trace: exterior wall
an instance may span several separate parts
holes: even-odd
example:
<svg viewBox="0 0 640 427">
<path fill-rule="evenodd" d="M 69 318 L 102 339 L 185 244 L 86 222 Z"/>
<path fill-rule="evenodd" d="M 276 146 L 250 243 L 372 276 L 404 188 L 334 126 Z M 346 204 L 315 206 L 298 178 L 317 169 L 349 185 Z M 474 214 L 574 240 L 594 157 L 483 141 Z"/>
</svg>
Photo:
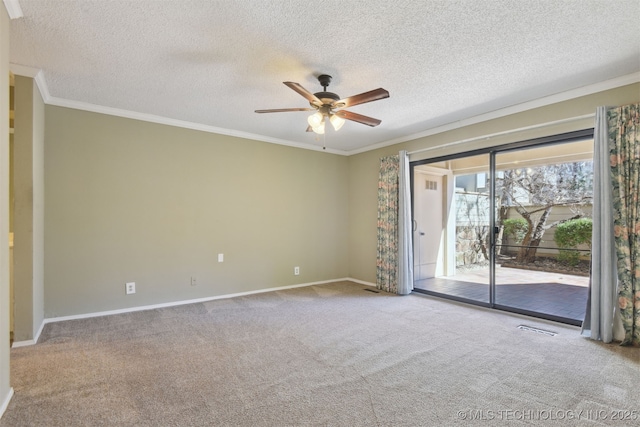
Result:
<svg viewBox="0 0 640 427">
<path fill-rule="evenodd" d="M 474 192 L 469 193 L 465 192 L 455 192 L 456 219 L 456 267 L 467 265 L 480 263 L 488 261 L 488 245 L 487 240 L 490 224 L 489 211 L 490 213 L 489 199 L 488 195 Z"/>
<path fill-rule="evenodd" d="M 540 246 L 545 247 L 538 249 L 537 254 L 541 256 L 556 256 L 558 253 L 557 246 L 554 240 L 554 237 L 556 228 L 552 227 L 545 232 L 543 237 L 543 241 Z M 562 220 L 570 218 L 576 214 L 567 206 L 558 206 L 553 208 L 546 223 L 549 224 Z M 582 209 L 584 216 L 590 218 L 592 213 L 592 205 L 585 205 Z M 507 218 L 522 218 L 513 207 L 508 211 Z M 507 238 L 507 244 L 513 245 L 518 244 L 511 238 Z M 585 247 L 580 249 L 589 249 Z"/>
<path fill-rule="evenodd" d="M 485 253 L 488 248 L 487 239 L 490 225 L 488 196 L 483 193 L 468 192 L 470 193 L 456 193 L 456 267 L 486 262 L 489 252 Z M 556 257 L 558 253 L 557 246 L 554 240 L 554 236 L 556 228 L 552 227 L 545 232 L 541 246 L 537 251 L 538 256 Z M 549 224 L 574 217 L 575 213 L 567 206 L 558 206 L 553 208 L 547 222 Z M 514 208 L 510 208 L 506 217 L 512 219 L 522 218 Z M 585 217 L 591 217 L 592 206 L 588 205 L 581 208 Z M 505 236 L 504 245 L 518 245 L 514 238 L 510 236 Z M 513 254 L 517 253 L 517 248 L 504 247 L 502 254 Z M 589 249 L 585 245 L 577 249 Z M 530 210 L 535 210 L 537 206 L 531 206 Z M 481 241 L 486 243 L 482 249 Z"/>
</svg>

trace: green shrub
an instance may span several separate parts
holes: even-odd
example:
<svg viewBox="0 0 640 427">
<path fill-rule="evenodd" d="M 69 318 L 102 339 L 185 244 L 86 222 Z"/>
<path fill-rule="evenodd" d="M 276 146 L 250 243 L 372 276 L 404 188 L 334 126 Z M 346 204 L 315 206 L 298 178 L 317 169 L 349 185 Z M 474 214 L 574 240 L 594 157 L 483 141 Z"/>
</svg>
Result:
<svg viewBox="0 0 640 427">
<path fill-rule="evenodd" d="M 517 244 L 520 244 L 523 240 L 528 230 L 528 224 L 526 220 L 522 218 L 516 218 L 512 219 L 507 219 L 503 220 L 504 234 L 513 238 Z"/>
<path fill-rule="evenodd" d="M 558 259 L 572 266 L 578 265 L 580 257 L 580 252 L 576 250 L 579 244 L 587 244 L 591 249 L 592 229 L 592 218 L 579 218 L 577 219 L 569 220 L 557 226 L 554 236 L 554 240 L 560 249 Z"/>
<path fill-rule="evenodd" d="M 580 260 L 580 252 L 576 250 L 566 249 L 560 251 L 558 256 L 558 260 L 572 267 L 577 266 Z"/>
</svg>

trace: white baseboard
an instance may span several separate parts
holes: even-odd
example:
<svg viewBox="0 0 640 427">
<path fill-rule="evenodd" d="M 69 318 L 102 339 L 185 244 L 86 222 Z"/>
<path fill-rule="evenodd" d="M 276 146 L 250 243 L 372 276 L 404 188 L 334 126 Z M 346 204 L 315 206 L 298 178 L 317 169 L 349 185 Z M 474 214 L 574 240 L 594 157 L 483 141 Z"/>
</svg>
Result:
<svg viewBox="0 0 640 427">
<path fill-rule="evenodd" d="M 14 394 L 14 392 L 13 388 L 10 388 L 8 393 L 4 400 L 0 406 L 0 417 L 1 419 L 8 406 Z"/>
<path fill-rule="evenodd" d="M 45 325 L 45 323 L 44 318 L 43 320 L 40 325 L 40 326 L 33 339 L 34 343 L 37 343 L 40 336 L 42 332 Z"/>
<path fill-rule="evenodd" d="M 374 283 L 364 281 L 356 279 L 350 278 L 346 278 L 341 280 L 349 281 L 364 285 L 374 287 L 376 287 L 376 284 Z"/>
<path fill-rule="evenodd" d="M 329 280 L 269 288 L 251 291 L 194 299 L 170 302 L 158 304 L 141 306 L 105 311 L 58 317 L 49 318 L 45 318 L 39 328 L 35 337 L 31 340 L 17 341 L 13 343 L 12 348 L 28 346 L 37 344 L 39 338 L 46 324 L 64 321 L 82 319 L 119 314 L 170 307 L 230 298 L 268 292 L 325 284 L 343 281 L 348 281 L 367 286 L 376 287 L 374 283 L 364 281 L 348 277 L 344 278 L 334 279 Z"/>
<path fill-rule="evenodd" d="M 30 340 L 16 341 L 15 340 L 10 348 L 15 348 L 28 346 L 35 345 L 37 342 L 37 340 L 33 339 Z"/>
<path fill-rule="evenodd" d="M 46 323 L 46 319 L 44 320 L 43 320 L 38 329 L 33 339 L 13 342 L 11 348 L 15 348 L 33 345 L 37 344 L 39 337 L 41 334 Z"/>
<path fill-rule="evenodd" d="M 210 301 L 262 293 L 324 284 L 343 281 L 350 281 L 369 286 L 376 286 L 374 284 L 350 278 L 338 278 L 329 280 L 299 284 L 269 288 L 251 291 L 194 299 L 178 301 L 120 309 L 98 312 L 49 318 L 45 318 L 43 324 L 65 321 L 120 314 L 163 308 Z M 36 343 L 37 339 L 33 341 L 14 342 L 14 346 L 32 345 Z"/>
</svg>

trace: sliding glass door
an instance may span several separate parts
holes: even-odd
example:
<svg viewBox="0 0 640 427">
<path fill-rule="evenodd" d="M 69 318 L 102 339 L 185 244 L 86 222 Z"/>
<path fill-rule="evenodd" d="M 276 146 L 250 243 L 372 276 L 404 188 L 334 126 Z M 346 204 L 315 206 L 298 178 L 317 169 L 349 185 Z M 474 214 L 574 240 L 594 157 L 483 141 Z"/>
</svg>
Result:
<svg viewBox="0 0 640 427">
<path fill-rule="evenodd" d="M 489 304 L 489 271 L 490 267 L 489 234 L 490 227 L 489 170 L 489 154 L 481 154 L 413 167 L 414 258 L 414 288 L 444 295 L 456 299 Z"/>
<path fill-rule="evenodd" d="M 592 142 L 590 130 L 510 145 L 488 150 L 412 163 L 412 187 L 414 230 L 414 288 L 418 291 L 467 302 L 579 325 L 584 318 L 590 270 L 590 244 L 592 189 Z"/>
<path fill-rule="evenodd" d="M 547 317 L 571 323 L 582 322 L 585 313 L 590 265 L 591 218 L 593 178 L 592 157 L 593 141 L 585 140 L 495 153 L 495 222 L 498 232 L 495 246 L 495 305 L 543 315 Z"/>
</svg>

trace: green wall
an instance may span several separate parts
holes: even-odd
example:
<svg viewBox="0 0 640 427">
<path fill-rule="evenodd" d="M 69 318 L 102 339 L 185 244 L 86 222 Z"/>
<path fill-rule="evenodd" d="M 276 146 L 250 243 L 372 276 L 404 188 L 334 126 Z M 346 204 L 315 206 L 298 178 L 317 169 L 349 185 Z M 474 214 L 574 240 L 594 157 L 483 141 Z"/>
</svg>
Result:
<svg viewBox="0 0 640 427">
<path fill-rule="evenodd" d="M 37 86 L 32 78 L 15 76 L 15 111 L 14 144 L 12 164 L 14 201 L 12 214 L 14 238 L 13 261 L 14 301 L 14 329 L 15 341 L 24 341 L 33 339 L 37 334 L 42 324 L 44 313 L 44 179 L 44 116 L 45 106 Z"/>
<path fill-rule="evenodd" d="M 48 105 L 45 111 L 45 318 L 90 313 L 343 278 L 349 275 L 348 244 L 348 161 L 346 157 Z M 125 282 L 136 282 L 136 295 L 125 295 Z M 293 266 L 300 266 L 300 276 L 293 276 Z M 224 263 L 217 263 L 218 253 L 224 253 Z M 190 285 L 191 276 L 197 276 L 197 286 Z"/>
<path fill-rule="evenodd" d="M 10 323 L 9 304 L 9 217 L 9 119 L 9 89 L 10 85 L 9 54 L 9 19 L 6 9 L 0 5 L 0 100 L 4 100 L 0 104 L 0 116 L 5 119 L 0 121 L 0 242 L 4 242 L 0 247 L 0 416 L 2 416 L 12 394 L 10 385 L 9 340 Z"/>
</svg>

